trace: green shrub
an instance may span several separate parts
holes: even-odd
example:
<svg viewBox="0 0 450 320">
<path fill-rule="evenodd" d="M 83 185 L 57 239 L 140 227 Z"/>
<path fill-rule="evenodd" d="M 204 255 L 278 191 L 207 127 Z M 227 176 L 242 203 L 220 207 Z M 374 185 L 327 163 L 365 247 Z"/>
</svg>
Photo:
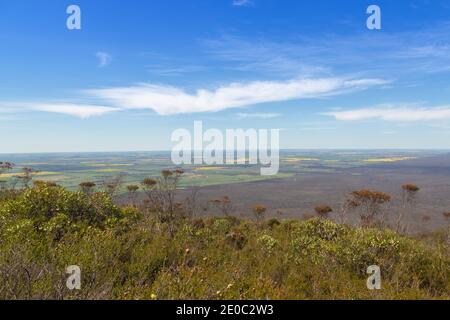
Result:
<svg viewBox="0 0 450 320">
<path fill-rule="evenodd" d="M 267 235 L 262 235 L 262 236 L 258 238 L 257 242 L 261 245 L 266 252 L 271 253 L 272 253 L 275 248 L 279 245 L 279 243 L 276 239 L 271 236 L 266 234 Z"/>
<path fill-rule="evenodd" d="M 17 229 L 25 220 L 32 224 L 37 230 L 51 234 L 58 240 L 63 234 L 70 231 L 74 232 L 89 226 L 100 228 L 109 227 L 119 222 L 134 222 L 138 220 L 141 214 L 137 209 L 129 208 L 122 209 L 115 205 L 107 194 L 102 192 L 96 193 L 89 197 L 80 192 L 72 192 L 58 186 L 43 184 L 38 184 L 34 187 L 25 190 L 15 198 L 2 202 L 0 206 L 0 225 L 4 223 L 7 230 L 14 228 L 14 223 L 18 223 Z"/>
<path fill-rule="evenodd" d="M 94 193 L 88 197 L 80 192 L 70 192 L 60 187 L 46 184 L 38 185 L 0 203 L 0 299 L 425 299 L 450 299 L 450 257 L 448 249 L 442 241 L 418 241 L 387 230 L 355 228 L 339 225 L 325 219 L 313 219 L 306 221 L 284 221 L 268 225 L 231 218 L 179 219 L 175 222 L 167 223 L 151 215 L 144 215 L 135 207 L 117 207 L 105 193 Z M 69 291 L 65 285 L 67 277 L 65 270 L 68 265 L 79 265 L 82 271 L 82 291 Z M 378 264 L 382 271 L 382 290 L 371 291 L 366 288 L 367 266 Z"/>
</svg>

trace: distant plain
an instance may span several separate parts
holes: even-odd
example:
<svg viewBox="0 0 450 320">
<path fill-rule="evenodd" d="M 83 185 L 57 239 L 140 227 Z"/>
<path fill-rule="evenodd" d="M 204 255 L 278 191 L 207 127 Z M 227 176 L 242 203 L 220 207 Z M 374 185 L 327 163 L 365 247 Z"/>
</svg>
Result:
<svg viewBox="0 0 450 320">
<path fill-rule="evenodd" d="M 269 215 L 287 218 L 301 218 L 306 213 L 312 213 L 315 206 L 322 204 L 330 205 L 336 213 L 348 193 L 362 188 L 383 191 L 393 196 L 390 212 L 392 218 L 401 198 L 401 184 L 412 183 L 418 185 L 420 189 L 416 209 L 407 217 L 411 232 L 428 231 L 445 226 L 445 221 L 441 213 L 450 211 L 450 151 L 388 150 L 283 150 L 280 155 L 280 172 L 274 176 L 262 177 L 258 166 L 243 164 L 207 166 L 184 166 L 185 173 L 181 185 L 181 197 L 187 196 L 193 187 L 198 188 L 199 215 L 208 214 L 219 214 L 207 205 L 209 200 L 224 196 L 231 197 L 234 214 L 240 216 L 250 215 L 252 204 L 263 204 L 269 208 Z M 11 183 L 23 167 L 30 167 L 40 172 L 35 176 L 35 180 L 53 181 L 75 191 L 81 182 L 93 180 L 98 186 L 119 176 L 123 181 L 123 185 L 138 184 L 146 177 L 157 177 L 161 170 L 174 167 L 170 160 L 170 152 L 117 152 L 111 153 L 10 154 L 0 154 L 0 161 L 11 161 L 16 164 L 15 170 L 0 178 Z M 355 223 L 359 220 L 357 216 L 350 216 L 349 221 Z M 121 198 L 127 199 L 123 188 Z M 425 220 L 425 215 L 431 218 Z"/>
</svg>

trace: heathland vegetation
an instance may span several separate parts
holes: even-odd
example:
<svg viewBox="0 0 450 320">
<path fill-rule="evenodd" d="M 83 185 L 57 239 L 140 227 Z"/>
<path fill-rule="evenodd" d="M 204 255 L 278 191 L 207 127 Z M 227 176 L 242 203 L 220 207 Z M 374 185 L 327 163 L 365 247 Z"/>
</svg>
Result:
<svg viewBox="0 0 450 320">
<path fill-rule="evenodd" d="M 52 182 L 34 180 L 33 170 L 27 168 L 18 178 L 21 183 L 14 187 L 3 185 L 0 192 L 0 299 L 420 299 L 450 299 L 450 232 L 447 227 L 432 234 L 407 235 L 404 220 L 415 203 L 419 187 L 409 184 L 402 185 L 403 197 L 399 208 L 386 208 L 392 197 L 380 191 L 358 190 L 349 194 L 340 208 L 332 208 L 325 204 L 317 206 L 314 214 L 305 214 L 303 220 L 287 220 L 281 215 L 276 219 L 266 217 L 267 207 L 257 203 L 250 210 L 255 218 L 245 220 L 231 216 L 232 200 L 226 196 L 210 200 L 209 207 L 221 212 L 221 216 L 207 216 L 208 208 L 198 208 L 196 189 L 185 199 L 180 199 L 177 190 L 184 173 L 181 169 L 163 171 L 160 177 L 143 178 L 141 183 L 124 186 L 128 194 L 126 203 L 114 201 L 120 180 L 100 186 L 90 181 L 82 182 L 78 191 L 70 191 Z M 367 267 L 377 265 L 381 268 L 382 290 L 369 290 L 366 285 Z M 71 265 L 80 266 L 82 285 L 80 290 L 68 290 L 66 268 Z M 346 225 L 346 216 L 355 211 L 360 217 L 360 227 Z M 0 175 L 12 169 L 13 164 L 0 162 Z M 338 218 L 331 222 L 329 216 L 333 211 Z M 450 220 L 449 212 L 443 215 Z"/>
</svg>

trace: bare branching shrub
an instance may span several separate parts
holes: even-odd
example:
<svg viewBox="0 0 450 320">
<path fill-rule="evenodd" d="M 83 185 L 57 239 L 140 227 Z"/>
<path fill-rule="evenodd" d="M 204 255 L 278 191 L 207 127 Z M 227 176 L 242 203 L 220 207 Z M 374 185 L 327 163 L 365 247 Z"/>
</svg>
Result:
<svg viewBox="0 0 450 320">
<path fill-rule="evenodd" d="M 218 209 L 220 213 L 226 217 L 229 217 L 233 209 L 233 206 L 231 200 L 228 196 L 223 196 L 223 197 L 208 201 L 211 204 Z"/>
<path fill-rule="evenodd" d="M 259 226 L 265 219 L 265 214 L 267 210 L 267 208 L 266 206 L 259 204 L 257 204 L 253 206 L 253 213 L 256 220 Z"/>
<path fill-rule="evenodd" d="M 143 187 L 146 192 L 149 191 L 153 190 L 154 188 L 157 184 L 158 183 L 157 180 L 150 178 L 145 178 L 142 182 Z"/>
<path fill-rule="evenodd" d="M 14 177 L 18 179 L 18 181 L 21 181 L 23 188 L 26 189 L 30 187 L 30 184 L 33 179 L 33 177 L 40 172 L 31 168 L 25 167 L 23 168 L 22 169 L 22 173 Z"/>
<path fill-rule="evenodd" d="M 315 207 L 315 211 L 317 215 L 321 218 L 326 219 L 328 218 L 330 213 L 334 211 L 333 210 L 330 206 L 325 205 L 322 205 Z"/>
<path fill-rule="evenodd" d="M 1 175 L 6 172 L 12 170 L 14 166 L 14 164 L 10 162 L 0 162 L 0 179 L 1 179 Z M 0 188 L 1 190 L 5 189 L 6 181 L 3 180 L 0 180 Z"/>
<path fill-rule="evenodd" d="M 144 205 L 148 210 L 155 211 L 159 210 L 158 205 L 159 207 L 158 203 L 155 190 L 157 186 L 158 182 L 158 181 L 152 178 L 145 178 L 141 183 L 143 189 L 147 197 L 144 201 Z"/>
<path fill-rule="evenodd" d="M 404 220 L 408 213 L 412 211 L 416 203 L 417 198 L 417 194 L 420 189 L 416 185 L 412 184 L 406 184 L 402 186 L 402 201 L 396 224 L 396 232 L 403 233 L 407 231 L 407 227 Z"/>
<path fill-rule="evenodd" d="M 358 203 L 353 199 L 346 199 L 342 204 L 339 211 L 338 216 L 339 214 L 339 221 L 341 224 L 345 224 L 347 221 L 347 216 L 358 207 Z"/>
<path fill-rule="evenodd" d="M 90 197 L 94 193 L 96 185 L 94 182 L 88 181 L 86 181 L 79 184 L 79 185 L 81 192 L 83 192 L 86 196 Z"/>
<path fill-rule="evenodd" d="M 0 174 L 2 174 L 7 171 L 12 170 L 14 166 L 14 164 L 10 162 L 0 162 Z"/>
<path fill-rule="evenodd" d="M 129 185 L 125 188 L 127 188 L 129 201 L 132 206 L 136 206 L 137 198 L 137 193 L 140 188 L 139 186 L 135 185 Z"/>
<path fill-rule="evenodd" d="M 385 193 L 377 191 L 372 191 L 364 189 L 362 190 L 352 192 L 349 199 L 359 211 L 359 213 L 361 220 L 361 225 L 365 227 L 371 227 L 377 224 L 384 225 L 384 213 L 385 207 L 383 206 L 391 201 L 391 196 Z"/>
<path fill-rule="evenodd" d="M 123 184 L 123 177 L 124 176 L 121 175 L 111 178 L 104 179 L 102 182 L 102 185 L 105 191 L 111 199 L 114 199 Z"/>
<path fill-rule="evenodd" d="M 190 218 L 191 219 L 197 216 L 197 212 L 199 208 L 198 199 L 199 188 L 197 187 L 192 187 L 190 191 L 190 195 L 185 199 L 185 202 L 184 206 L 186 217 Z"/>
<path fill-rule="evenodd" d="M 142 186 L 147 196 L 147 203 L 148 209 L 156 214 L 161 222 L 172 222 L 179 217 L 180 209 L 180 204 L 175 203 L 175 198 L 179 183 L 184 171 L 180 169 L 174 170 L 163 170 L 161 176 L 157 179 L 149 178 L 143 179 Z"/>
</svg>

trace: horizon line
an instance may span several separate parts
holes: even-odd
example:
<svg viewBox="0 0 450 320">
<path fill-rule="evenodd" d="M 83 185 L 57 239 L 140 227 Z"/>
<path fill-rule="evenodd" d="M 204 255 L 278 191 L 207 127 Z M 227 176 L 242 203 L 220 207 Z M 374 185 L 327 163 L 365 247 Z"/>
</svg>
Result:
<svg viewBox="0 0 450 320">
<path fill-rule="evenodd" d="M 403 148 L 385 147 L 383 148 L 287 148 L 279 149 L 279 151 L 386 151 L 437 151 L 450 152 L 450 148 Z M 77 154 L 100 153 L 106 154 L 109 153 L 130 153 L 153 152 L 170 152 L 173 150 L 130 150 L 126 151 L 122 150 L 112 150 L 108 151 L 50 151 L 28 152 L 0 152 L 0 155 L 22 155 L 45 154 Z M 248 150 L 233 150 L 233 152 L 240 151 L 250 151 Z M 201 151 L 199 150 L 191 149 L 194 151 Z"/>
</svg>

